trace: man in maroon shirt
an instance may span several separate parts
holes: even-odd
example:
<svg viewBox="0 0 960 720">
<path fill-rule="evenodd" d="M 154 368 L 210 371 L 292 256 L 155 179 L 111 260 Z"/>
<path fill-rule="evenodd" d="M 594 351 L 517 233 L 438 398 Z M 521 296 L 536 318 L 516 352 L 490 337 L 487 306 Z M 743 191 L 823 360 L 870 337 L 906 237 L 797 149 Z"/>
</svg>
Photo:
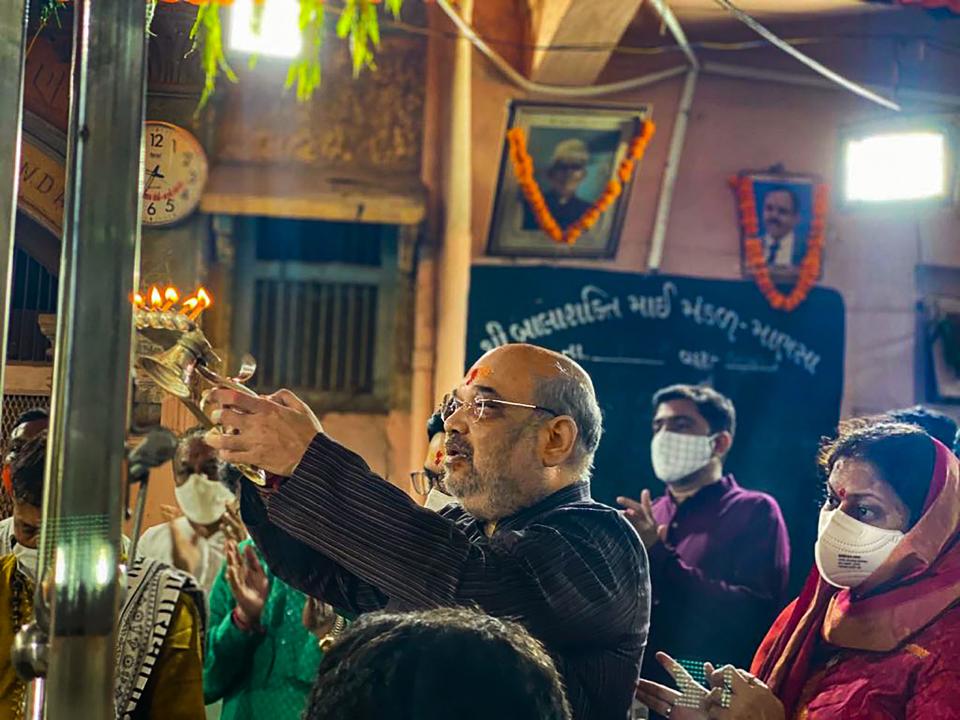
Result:
<svg viewBox="0 0 960 720">
<path fill-rule="evenodd" d="M 667 492 L 652 503 L 648 489 L 642 492 L 640 501 L 618 498 L 649 554 L 653 603 L 648 649 L 642 673 L 643 677 L 660 681 L 669 679 L 655 660 L 656 651 L 665 651 L 693 671 L 702 672 L 703 661 L 747 667 L 758 644 L 784 602 L 789 568 L 789 539 L 779 506 L 771 496 L 739 487 L 732 475 L 723 475 L 723 461 L 734 440 L 736 423 L 735 408 L 729 399 L 709 387 L 677 385 L 660 390 L 653 398 L 654 413 L 651 451 L 655 474 L 666 484 Z"/>
</svg>

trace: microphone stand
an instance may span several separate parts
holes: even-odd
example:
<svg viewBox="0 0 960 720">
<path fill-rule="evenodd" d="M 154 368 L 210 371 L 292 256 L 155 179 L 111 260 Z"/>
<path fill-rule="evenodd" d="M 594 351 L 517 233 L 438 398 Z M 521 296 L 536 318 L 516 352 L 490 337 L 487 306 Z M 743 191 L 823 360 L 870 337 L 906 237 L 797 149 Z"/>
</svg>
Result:
<svg viewBox="0 0 960 720">
<path fill-rule="evenodd" d="M 132 483 L 139 483 L 139 487 L 135 506 L 130 549 L 129 553 L 128 564 L 132 565 L 136 558 L 136 552 L 139 541 L 144 513 L 149 481 L 149 470 L 139 477 L 134 477 L 131 475 L 129 482 L 132 487 Z"/>
</svg>

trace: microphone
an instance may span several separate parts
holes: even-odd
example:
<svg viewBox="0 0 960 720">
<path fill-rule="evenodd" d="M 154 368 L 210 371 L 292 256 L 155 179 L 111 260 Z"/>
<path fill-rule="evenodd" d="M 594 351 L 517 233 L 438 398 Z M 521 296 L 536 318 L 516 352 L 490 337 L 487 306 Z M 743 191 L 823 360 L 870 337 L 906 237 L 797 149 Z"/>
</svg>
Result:
<svg viewBox="0 0 960 720">
<path fill-rule="evenodd" d="M 177 436 L 169 430 L 159 426 L 150 430 L 145 437 L 128 455 L 128 484 L 140 483 L 136 504 L 135 515 L 132 530 L 132 539 L 128 564 L 132 565 L 135 561 L 145 507 L 148 485 L 149 473 L 151 469 L 162 465 L 174 457 L 178 444 Z"/>
<path fill-rule="evenodd" d="M 148 476 L 151 469 L 162 465 L 174 457 L 178 443 L 176 435 L 168 429 L 161 427 L 157 427 L 150 430 L 146 436 L 128 455 L 128 477 L 130 482 L 143 482 Z"/>
</svg>

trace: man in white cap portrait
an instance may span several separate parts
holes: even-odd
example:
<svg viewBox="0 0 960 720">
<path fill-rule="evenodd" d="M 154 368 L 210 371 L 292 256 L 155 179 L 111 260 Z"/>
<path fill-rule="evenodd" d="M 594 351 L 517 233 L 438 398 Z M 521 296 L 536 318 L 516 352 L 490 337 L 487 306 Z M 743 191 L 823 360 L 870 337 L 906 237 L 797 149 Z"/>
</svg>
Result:
<svg viewBox="0 0 960 720">
<path fill-rule="evenodd" d="M 547 187 L 543 188 L 543 195 L 547 206 L 554 218 L 561 228 L 565 229 L 574 223 L 592 206 L 592 202 L 587 201 L 576 194 L 580 185 L 586 177 L 589 152 L 585 143 L 580 139 L 571 138 L 560 141 L 555 147 L 546 173 Z M 538 228 L 536 219 L 528 204 L 524 202 L 523 230 L 534 230 Z"/>
</svg>

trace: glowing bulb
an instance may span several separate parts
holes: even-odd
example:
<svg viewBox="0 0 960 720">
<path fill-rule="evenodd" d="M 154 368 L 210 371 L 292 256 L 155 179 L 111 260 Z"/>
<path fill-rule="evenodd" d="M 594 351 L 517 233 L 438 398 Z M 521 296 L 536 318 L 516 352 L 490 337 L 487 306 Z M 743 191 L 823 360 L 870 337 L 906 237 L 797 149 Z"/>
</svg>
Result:
<svg viewBox="0 0 960 720">
<path fill-rule="evenodd" d="M 937 132 L 916 132 L 879 134 L 849 141 L 846 148 L 845 169 L 846 200 L 873 202 L 923 199 L 943 196 L 946 192 L 946 152 L 944 135 Z"/>
<path fill-rule="evenodd" d="M 230 9 L 229 36 L 229 46 L 231 50 L 246 53 L 253 53 L 267 57 L 293 58 L 300 54 L 302 46 L 302 40 L 299 28 L 299 0 L 273 0 L 261 12 L 259 33 L 255 33 L 253 28 L 254 6 L 253 0 L 235 0 Z"/>
</svg>

